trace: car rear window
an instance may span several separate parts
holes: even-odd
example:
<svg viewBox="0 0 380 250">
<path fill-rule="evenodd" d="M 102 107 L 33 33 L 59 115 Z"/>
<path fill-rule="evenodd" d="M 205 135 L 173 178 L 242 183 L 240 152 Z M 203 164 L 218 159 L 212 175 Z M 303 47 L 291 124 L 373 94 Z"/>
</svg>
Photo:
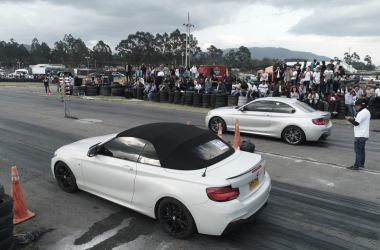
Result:
<svg viewBox="0 0 380 250">
<path fill-rule="evenodd" d="M 199 146 L 193 150 L 194 153 L 203 160 L 210 160 L 226 152 L 231 148 L 221 140 L 213 140 Z"/>
<path fill-rule="evenodd" d="M 295 106 L 306 113 L 311 113 L 317 111 L 305 103 L 301 102 L 300 103 L 299 101 L 292 104 Z"/>
</svg>

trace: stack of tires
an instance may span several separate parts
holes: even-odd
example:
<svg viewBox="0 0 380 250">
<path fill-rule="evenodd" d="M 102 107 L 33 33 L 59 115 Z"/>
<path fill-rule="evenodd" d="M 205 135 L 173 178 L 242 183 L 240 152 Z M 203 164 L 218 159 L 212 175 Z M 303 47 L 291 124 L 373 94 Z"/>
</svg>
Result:
<svg viewBox="0 0 380 250">
<path fill-rule="evenodd" d="M 179 91 L 177 91 L 176 93 L 175 91 L 174 100 L 174 104 L 181 104 L 181 101 L 183 93 Z"/>
<path fill-rule="evenodd" d="M 160 102 L 160 93 L 158 92 L 159 93 L 154 93 L 153 96 L 153 101 L 156 102 Z"/>
<path fill-rule="evenodd" d="M 210 106 L 211 108 L 215 108 L 216 104 L 216 94 L 211 94 L 210 99 Z"/>
<path fill-rule="evenodd" d="M 202 93 L 194 93 L 193 104 L 194 107 L 202 107 Z"/>
<path fill-rule="evenodd" d="M 81 93 L 85 93 L 86 86 L 75 86 L 73 87 L 73 91 L 72 95 L 74 96 L 78 96 L 80 92 Z"/>
<path fill-rule="evenodd" d="M 228 106 L 237 106 L 238 102 L 238 96 L 233 96 L 229 95 L 228 98 Z"/>
<path fill-rule="evenodd" d="M 169 103 L 174 103 L 175 94 L 176 93 L 172 91 L 170 92 L 169 93 Z"/>
<path fill-rule="evenodd" d="M 142 87 L 137 87 L 137 92 L 136 93 L 137 99 L 142 100 L 143 100 L 144 92 L 144 88 Z"/>
<path fill-rule="evenodd" d="M 187 91 L 186 94 L 186 105 L 189 106 L 193 106 L 194 92 L 195 91 Z"/>
<path fill-rule="evenodd" d="M 169 98 L 169 92 L 167 91 L 161 91 L 160 94 L 160 102 L 163 103 L 167 103 Z"/>
<path fill-rule="evenodd" d="M 203 94 L 202 97 L 202 107 L 206 108 L 210 108 L 211 96 L 211 94 Z"/>
<path fill-rule="evenodd" d="M 242 106 L 246 104 L 247 104 L 248 98 L 247 97 L 239 96 L 238 101 L 238 106 Z"/>
<path fill-rule="evenodd" d="M 228 105 L 228 98 L 227 94 L 223 93 L 224 94 L 217 94 L 216 97 L 216 103 L 215 107 L 217 108 L 220 107 L 224 107 Z"/>
<path fill-rule="evenodd" d="M 371 115 L 371 119 L 375 119 L 380 118 L 380 98 L 376 98 L 372 101 L 372 105 L 368 107 L 369 112 L 370 110 Z"/>
<path fill-rule="evenodd" d="M 99 89 L 99 95 L 104 96 L 111 96 L 111 87 L 109 86 L 100 86 Z"/>
<path fill-rule="evenodd" d="M 343 96 L 340 101 L 339 99 L 338 110 L 337 118 L 340 119 L 344 119 L 347 113 L 347 109 L 345 105 L 345 99 Z"/>
<path fill-rule="evenodd" d="M 186 93 L 183 93 L 182 97 L 181 98 L 181 105 L 185 105 L 186 103 Z"/>
<path fill-rule="evenodd" d="M 316 110 L 323 111 L 324 111 L 324 103 L 320 101 L 319 101 L 316 106 Z"/>
<path fill-rule="evenodd" d="M 95 96 L 99 95 L 99 87 L 97 86 L 86 85 L 85 88 L 85 95 L 88 96 Z"/>
<path fill-rule="evenodd" d="M 127 89 L 124 93 L 124 97 L 127 99 L 133 98 L 132 97 L 132 92 L 128 90 Z"/>
<path fill-rule="evenodd" d="M 111 95 L 114 96 L 123 96 L 124 94 L 124 90 L 122 85 L 117 82 L 113 82 L 115 83 L 112 83 L 110 87 L 111 87 Z"/>
<path fill-rule="evenodd" d="M 11 196 L 5 194 L 4 191 L 2 184 L 0 184 L 0 249 L 9 250 L 14 250 L 13 233 L 13 200 Z"/>
<path fill-rule="evenodd" d="M 148 101 L 149 100 L 148 95 L 148 93 L 146 92 L 144 92 L 143 100 L 146 101 Z"/>
<path fill-rule="evenodd" d="M 132 98 L 137 98 L 137 89 L 131 89 L 132 94 Z"/>
</svg>

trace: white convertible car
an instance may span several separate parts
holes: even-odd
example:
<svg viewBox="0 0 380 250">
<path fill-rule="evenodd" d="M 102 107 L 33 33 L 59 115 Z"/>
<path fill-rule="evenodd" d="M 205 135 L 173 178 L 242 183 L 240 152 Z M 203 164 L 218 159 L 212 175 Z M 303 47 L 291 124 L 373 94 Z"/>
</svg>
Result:
<svg viewBox="0 0 380 250">
<path fill-rule="evenodd" d="M 159 220 L 165 232 L 177 238 L 185 238 L 196 230 L 201 234 L 220 235 L 230 231 L 255 218 L 258 213 L 266 207 L 271 187 L 271 180 L 265 168 L 265 160 L 263 156 L 234 149 L 212 132 L 192 126 L 176 123 L 155 123 L 132 128 L 116 134 L 85 139 L 59 148 L 55 153 L 51 163 L 52 172 L 64 192 L 73 192 L 78 188 L 129 208 Z"/>
</svg>

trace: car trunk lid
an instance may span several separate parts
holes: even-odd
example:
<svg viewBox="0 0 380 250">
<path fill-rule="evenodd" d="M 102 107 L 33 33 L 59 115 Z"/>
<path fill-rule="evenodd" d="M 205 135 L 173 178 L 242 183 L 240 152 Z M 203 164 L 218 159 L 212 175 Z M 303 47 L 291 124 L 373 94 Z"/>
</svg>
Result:
<svg viewBox="0 0 380 250">
<path fill-rule="evenodd" d="M 245 200 L 256 192 L 261 186 L 264 181 L 265 176 L 264 172 L 265 164 L 265 158 L 261 155 L 244 152 L 237 157 L 232 161 L 211 170 L 207 170 L 207 175 L 227 180 L 231 185 L 232 188 L 239 188 L 240 195 L 237 199 L 241 201 Z"/>
</svg>

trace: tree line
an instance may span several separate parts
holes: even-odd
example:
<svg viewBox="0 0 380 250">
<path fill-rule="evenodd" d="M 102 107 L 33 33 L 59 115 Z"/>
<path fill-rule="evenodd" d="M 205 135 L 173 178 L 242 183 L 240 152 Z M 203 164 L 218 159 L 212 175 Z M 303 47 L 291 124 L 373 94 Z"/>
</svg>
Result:
<svg viewBox="0 0 380 250">
<path fill-rule="evenodd" d="M 1 67 L 25 67 L 39 63 L 62 64 L 70 68 L 80 68 L 88 65 L 92 68 L 100 68 L 114 66 L 123 66 L 127 61 L 133 65 L 139 65 L 143 62 L 158 66 L 165 63 L 179 65 L 183 63 L 186 44 L 186 33 L 181 33 L 177 28 L 174 32 L 153 35 L 149 32 L 138 32 L 131 34 L 125 39 L 120 41 L 113 51 L 109 45 L 100 40 L 92 49 L 88 48 L 80 38 L 76 38 L 69 34 L 65 34 L 62 40 L 55 42 L 54 47 L 50 48 L 46 42 L 41 42 L 36 38 L 33 39 L 29 50 L 22 44 L 17 43 L 13 38 L 8 42 L 0 41 L 0 63 Z M 212 45 L 204 52 L 199 48 L 197 39 L 191 34 L 188 40 L 190 52 L 191 64 L 202 65 L 216 65 L 221 64 L 226 65 L 230 68 L 239 68 L 246 72 L 259 70 L 275 63 L 276 59 L 264 58 L 261 60 L 253 59 L 248 47 L 242 46 L 236 50 L 231 50 L 224 55 L 223 50 Z M 350 57 L 352 62 L 358 62 L 357 57 Z M 367 60 L 367 66 L 373 63 Z"/>
</svg>

